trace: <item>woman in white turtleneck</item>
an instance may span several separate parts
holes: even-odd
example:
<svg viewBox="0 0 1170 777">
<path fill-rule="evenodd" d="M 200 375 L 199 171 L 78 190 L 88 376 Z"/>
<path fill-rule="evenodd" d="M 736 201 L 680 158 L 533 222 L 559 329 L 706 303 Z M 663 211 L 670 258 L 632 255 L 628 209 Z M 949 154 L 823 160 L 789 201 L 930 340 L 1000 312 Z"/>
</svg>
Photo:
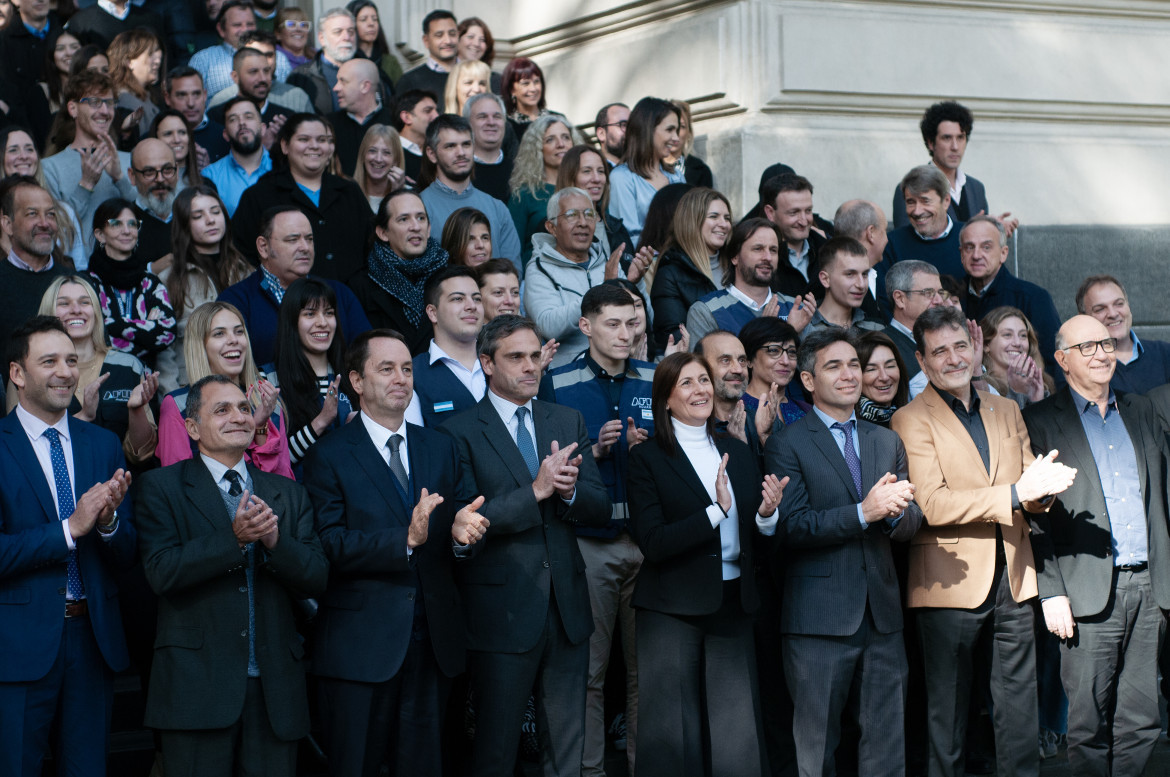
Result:
<svg viewBox="0 0 1170 777">
<path fill-rule="evenodd" d="M 674 777 L 706 773 L 726 777 L 756 777 L 762 773 L 762 742 L 751 616 L 759 603 L 754 572 L 756 555 L 777 531 L 778 508 L 786 482 L 771 474 L 761 480 L 757 459 L 748 446 L 731 436 L 715 434 L 711 374 L 701 356 L 680 352 L 664 359 L 656 368 L 651 398 L 656 432 L 653 440 L 630 449 L 628 489 L 632 535 L 645 556 L 634 594 L 639 685 L 639 712 L 636 738 L 638 777 Z"/>
</svg>

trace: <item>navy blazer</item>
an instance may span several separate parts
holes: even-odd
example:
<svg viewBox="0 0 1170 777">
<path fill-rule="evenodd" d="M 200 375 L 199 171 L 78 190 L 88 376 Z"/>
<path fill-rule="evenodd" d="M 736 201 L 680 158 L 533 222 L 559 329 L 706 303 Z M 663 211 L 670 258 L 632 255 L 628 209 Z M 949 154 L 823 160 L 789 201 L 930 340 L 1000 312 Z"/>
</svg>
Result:
<svg viewBox="0 0 1170 777">
<path fill-rule="evenodd" d="M 923 513 L 917 504 L 912 501 L 893 530 L 885 521 L 862 526 L 856 507 L 884 473 L 896 474 L 899 480 L 909 479 L 906 453 L 898 434 L 863 420 L 856 422 L 862 474 L 862 493 L 858 494 L 844 457 L 831 431 L 813 411 L 768 439 L 765 455 L 767 472 L 790 479 L 780 505 L 780 525 L 776 533 L 784 536 L 784 575 L 781 626 L 783 633 L 836 636 L 850 636 L 860 627 L 868 606 L 878 633 L 891 633 L 903 628 L 900 594 L 889 540 L 909 541 L 921 525 Z"/>
<path fill-rule="evenodd" d="M 405 506 L 386 463 L 359 417 L 314 444 L 304 462 L 305 482 L 316 511 L 315 525 L 330 565 L 329 585 L 319 601 L 313 656 L 313 672 L 320 676 L 367 683 L 386 682 L 399 672 L 410 643 L 417 593 L 420 589 L 435 660 L 443 674 L 453 677 L 464 670 L 466 638 L 461 600 L 455 585 L 451 529 L 455 514 L 462 505 L 455 499 L 459 465 L 455 444 L 447 435 L 409 423 L 407 427 L 407 448 L 412 492 L 409 506 Z M 428 539 L 407 557 L 407 537 L 413 509 L 423 487 L 445 499 L 430 515 Z"/>
<path fill-rule="evenodd" d="M 0 490 L 0 657 L 0 682 L 31 682 L 44 677 L 57 657 L 64 623 L 68 546 L 51 491 L 30 442 L 15 412 L 0 420 L 0 474 L 5 482 Z M 115 580 L 116 572 L 132 566 L 137 542 L 129 497 L 118 507 L 119 527 L 108 541 L 99 537 L 96 528 L 76 542 L 92 628 L 101 654 L 112 671 L 123 671 L 129 664 Z M 118 468 L 125 468 L 121 442 L 113 433 L 70 416 L 68 422 L 72 444 L 75 501 L 97 483 L 107 481 Z"/>
</svg>

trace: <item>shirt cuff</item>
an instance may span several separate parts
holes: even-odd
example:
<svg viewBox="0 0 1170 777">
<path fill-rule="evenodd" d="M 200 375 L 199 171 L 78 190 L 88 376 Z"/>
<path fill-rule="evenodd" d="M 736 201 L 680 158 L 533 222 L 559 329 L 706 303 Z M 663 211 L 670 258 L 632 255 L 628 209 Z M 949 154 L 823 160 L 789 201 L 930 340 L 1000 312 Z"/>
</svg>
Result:
<svg viewBox="0 0 1170 777">
<path fill-rule="evenodd" d="M 453 538 L 452 539 L 452 548 L 454 556 L 458 559 L 467 558 L 471 556 L 472 546 L 471 544 L 462 544 Z"/>
<path fill-rule="evenodd" d="M 63 520 L 61 524 L 63 528 L 68 548 L 71 551 L 75 549 L 76 545 L 69 530 L 68 520 Z"/>
<path fill-rule="evenodd" d="M 727 516 L 722 509 L 717 503 L 710 504 L 706 511 L 707 516 L 709 519 L 713 528 L 717 528 L 719 525 Z"/>
<path fill-rule="evenodd" d="M 562 502 L 568 506 L 572 506 L 575 500 L 576 494 L 575 487 L 573 493 L 568 499 L 562 498 Z"/>
<path fill-rule="evenodd" d="M 863 529 L 867 528 L 869 524 L 865 519 L 861 503 L 857 503 L 856 507 L 857 511 L 857 515 Z"/>
<path fill-rule="evenodd" d="M 779 518 L 779 513 L 777 508 L 770 517 L 765 517 L 757 513 L 756 518 L 756 522 L 758 529 L 763 536 L 774 536 L 777 527 Z"/>
<path fill-rule="evenodd" d="M 116 534 L 120 525 L 120 519 L 115 512 L 114 519 L 108 529 L 103 530 L 100 524 L 95 524 L 99 537 L 104 541 L 109 542 Z"/>
<path fill-rule="evenodd" d="M 408 543 L 406 550 L 406 555 L 408 559 L 413 555 L 413 548 L 411 548 Z"/>
</svg>

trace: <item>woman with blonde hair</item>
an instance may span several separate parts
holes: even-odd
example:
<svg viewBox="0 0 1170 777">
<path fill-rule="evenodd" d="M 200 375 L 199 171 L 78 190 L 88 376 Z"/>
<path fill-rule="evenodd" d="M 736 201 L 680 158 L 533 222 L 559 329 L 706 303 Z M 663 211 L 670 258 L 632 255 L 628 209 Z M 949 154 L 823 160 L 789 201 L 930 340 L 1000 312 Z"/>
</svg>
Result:
<svg viewBox="0 0 1170 777">
<path fill-rule="evenodd" d="M 117 96 L 117 108 L 133 115 L 141 111 L 137 123 L 138 137 L 146 137 L 159 109 L 152 99 L 151 88 L 158 84 L 163 60 L 162 48 L 154 33 L 144 28 L 139 28 L 119 33 L 110 44 L 106 52 L 110 65 L 110 76 Z"/>
<path fill-rule="evenodd" d="M 545 231 L 548 199 L 556 190 L 556 182 L 561 161 L 570 148 L 583 142 L 581 135 L 562 115 L 547 114 L 534 120 L 520 142 L 509 183 L 511 195 L 507 206 L 521 242 L 522 260 L 526 264 L 532 253 L 532 236 Z"/>
<path fill-rule="evenodd" d="M 669 234 L 656 268 L 650 291 L 656 338 L 661 348 L 672 334 L 678 340 L 680 326 L 685 324 L 688 310 L 697 300 L 721 287 L 720 254 L 731 234 L 733 226 L 729 201 L 724 195 L 710 188 L 695 188 L 683 195 L 674 213 Z"/>
<path fill-rule="evenodd" d="M 460 61 L 449 73 L 444 95 L 446 112 L 461 116 L 467 99 L 476 94 L 485 93 L 490 90 L 491 69 L 487 64 L 478 60 Z"/>
<path fill-rule="evenodd" d="M 97 292 L 89 282 L 79 275 L 68 274 L 57 277 L 42 296 L 38 314 L 56 316 L 64 324 L 78 358 L 79 378 L 69 412 L 78 418 L 98 425 L 114 433 L 121 441 L 127 461 L 131 466 L 143 464 L 153 456 L 157 445 L 157 427 L 149 405 L 158 387 L 157 374 L 151 372 L 135 356 L 108 348 Z M 16 392 L 9 392 L 9 411 L 16 402 Z"/>
<path fill-rule="evenodd" d="M 354 179 L 369 202 L 372 211 L 376 213 L 382 200 L 386 195 L 403 187 L 406 180 L 404 155 L 399 134 L 394 128 L 383 124 L 373 124 L 367 130 L 358 151 Z"/>
<path fill-rule="evenodd" d="M 1023 312 L 1016 307 L 1002 306 L 989 311 L 980 322 L 984 338 L 983 360 L 986 380 L 1000 394 L 1017 402 L 1021 409 L 1048 396 L 1054 389 L 1052 378 L 1046 373 L 1037 335 L 1032 325 Z"/>
<path fill-rule="evenodd" d="M 279 401 L 279 392 L 258 369 L 254 360 L 242 314 L 231 304 L 217 301 L 203 304 L 194 310 L 188 319 L 184 349 L 189 385 L 213 373 L 233 379 L 244 392 L 253 409 L 256 433 L 245 454 L 246 460 L 263 471 L 293 478 L 288 443 Z M 193 457 L 193 446 L 185 425 L 185 411 L 188 386 L 167 393 L 160 410 L 158 457 L 163 467 Z"/>
</svg>

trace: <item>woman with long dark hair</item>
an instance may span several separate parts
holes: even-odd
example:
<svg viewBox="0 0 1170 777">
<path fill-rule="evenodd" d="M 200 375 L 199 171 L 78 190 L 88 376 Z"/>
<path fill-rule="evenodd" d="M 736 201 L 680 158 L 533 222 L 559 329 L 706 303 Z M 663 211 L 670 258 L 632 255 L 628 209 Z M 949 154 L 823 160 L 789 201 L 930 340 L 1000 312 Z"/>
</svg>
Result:
<svg viewBox="0 0 1170 777">
<path fill-rule="evenodd" d="M 709 369 L 702 357 L 689 352 L 666 357 L 655 370 L 652 392 L 655 437 L 630 449 L 628 484 L 630 531 L 644 556 L 632 602 L 635 609 L 639 699 L 637 763 L 639 777 L 670 777 L 711 774 L 721 777 L 757 777 L 763 772 L 759 693 L 756 681 L 752 615 L 760 603 L 755 576 L 762 536 L 775 534 L 785 479 L 762 478 L 756 454 L 740 440 L 714 432 L 714 393 Z"/>
<path fill-rule="evenodd" d="M 481 18 L 472 16 L 463 19 L 457 24 L 458 44 L 458 61 L 463 62 L 475 60 L 481 61 L 490 67 L 493 63 L 495 54 L 494 47 L 495 40 L 488 26 Z M 497 95 L 502 95 L 502 74 L 491 70 L 490 79 L 490 90 Z"/>
<path fill-rule="evenodd" d="M 628 122 L 625 151 L 622 162 L 610 172 L 610 210 L 622 220 L 634 240 L 638 240 L 643 228 L 650 202 L 656 193 L 668 184 L 685 182 L 684 176 L 666 163 L 678 146 L 681 111 L 669 101 L 647 96 L 638 101 L 631 112 Z"/>
<path fill-rule="evenodd" d="M 293 282 L 286 290 L 280 306 L 274 369 L 265 369 L 269 377 L 280 388 L 288 419 L 290 460 L 295 469 L 313 444 L 329 431 L 345 423 L 354 409 L 341 387 L 344 357 L 344 339 L 337 313 L 337 296 L 328 284 L 306 277 Z"/>
<path fill-rule="evenodd" d="M 909 376 L 898 349 L 890 337 L 880 331 L 866 331 L 858 337 L 857 351 L 862 371 L 862 391 L 856 409 L 858 417 L 889 429 L 889 420 L 895 411 L 909 402 Z"/>
<path fill-rule="evenodd" d="M 485 214 L 474 208 L 466 207 L 455 210 L 448 218 L 444 226 L 441 238 L 441 246 L 448 253 L 450 264 L 467 266 L 473 269 L 492 258 L 491 224 Z"/>
<path fill-rule="evenodd" d="M 159 353 L 175 343 L 177 322 L 165 284 L 149 270 L 149 262 L 137 253 L 139 222 L 132 203 L 127 200 L 115 198 L 105 201 L 95 210 L 93 218 L 94 250 L 89 259 L 88 271 L 97 292 L 105 325 L 113 348 L 133 355 L 153 366 Z"/>
<path fill-rule="evenodd" d="M 253 269 L 233 245 L 230 222 L 225 206 L 214 187 L 203 184 L 182 190 L 174 202 L 172 221 L 172 265 L 158 274 L 166 286 L 177 320 L 175 344 L 158 356 L 161 389 L 168 393 L 188 383 L 184 355 L 185 330 L 190 313 L 202 304 L 215 300 L 220 292 L 248 276 Z"/>
<path fill-rule="evenodd" d="M 357 47 L 356 56 L 371 60 L 379 67 L 383 80 L 390 84 L 395 82 L 404 74 L 401 65 L 391 52 L 381 24 L 378 9 L 373 0 L 353 0 L 345 6 L 354 16 L 356 21 Z"/>
<path fill-rule="evenodd" d="M 41 83 L 49 103 L 51 112 L 56 113 L 62 106 L 62 95 L 65 83 L 69 78 L 73 57 L 82 48 L 78 38 L 67 30 L 60 33 L 52 47 L 46 48 Z"/>
<path fill-rule="evenodd" d="M 561 159 L 557 172 L 555 188 L 559 190 L 567 187 L 574 186 L 588 192 L 599 216 L 596 229 L 596 234 L 608 255 L 620 245 L 625 245 L 624 254 L 634 255 L 635 246 L 624 225 L 619 219 L 608 212 L 609 188 L 609 167 L 599 151 L 591 145 L 579 144 L 569 149 Z"/>
<path fill-rule="evenodd" d="M 144 27 L 119 33 L 110 44 L 106 52 L 110 65 L 110 76 L 115 88 L 118 109 L 132 116 L 138 113 L 137 134 L 123 135 L 131 145 L 140 137 L 145 137 L 159 110 L 153 99 L 152 88 L 158 84 L 163 60 L 163 54 L 160 42 L 154 33 Z"/>
</svg>

